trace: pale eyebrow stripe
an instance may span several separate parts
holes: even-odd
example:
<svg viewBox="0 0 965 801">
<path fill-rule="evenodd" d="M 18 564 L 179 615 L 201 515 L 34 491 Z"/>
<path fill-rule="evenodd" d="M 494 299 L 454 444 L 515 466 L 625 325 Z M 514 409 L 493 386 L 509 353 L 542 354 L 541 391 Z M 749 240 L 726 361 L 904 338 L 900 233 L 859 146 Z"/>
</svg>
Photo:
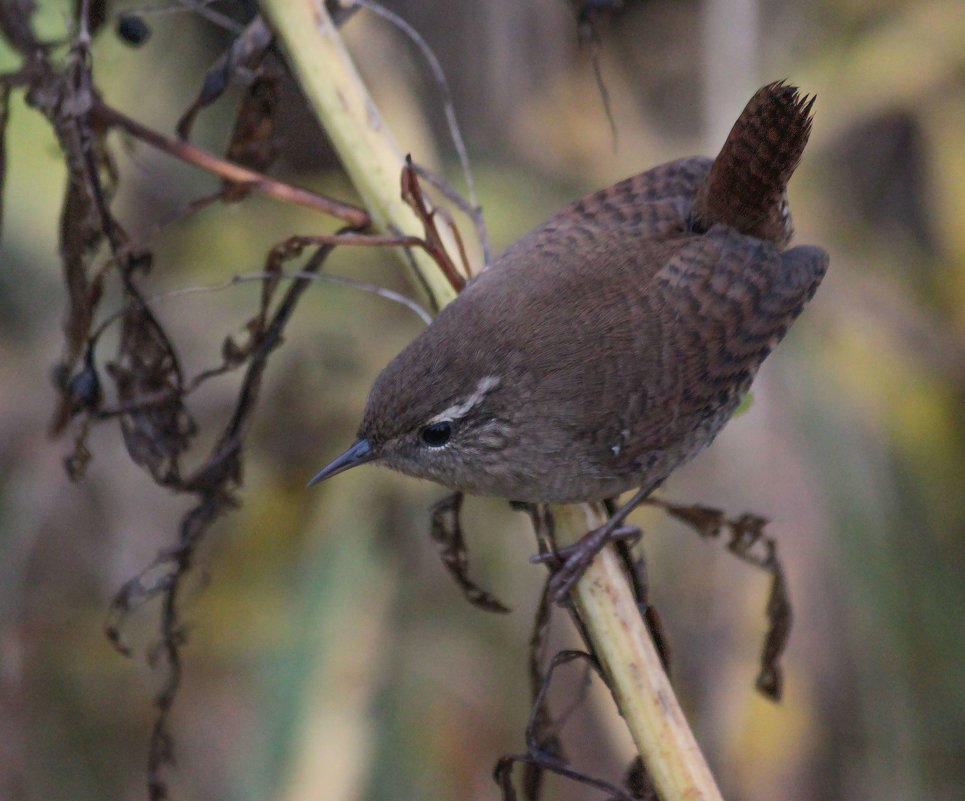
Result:
<svg viewBox="0 0 965 801">
<path fill-rule="evenodd" d="M 454 404 L 432 418 L 427 423 L 431 425 L 438 422 L 456 420 L 465 416 L 471 409 L 477 405 L 494 389 L 500 384 L 500 378 L 493 376 L 486 376 L 479 381 L 474 392 L 464 401 Z"/>
</svg>

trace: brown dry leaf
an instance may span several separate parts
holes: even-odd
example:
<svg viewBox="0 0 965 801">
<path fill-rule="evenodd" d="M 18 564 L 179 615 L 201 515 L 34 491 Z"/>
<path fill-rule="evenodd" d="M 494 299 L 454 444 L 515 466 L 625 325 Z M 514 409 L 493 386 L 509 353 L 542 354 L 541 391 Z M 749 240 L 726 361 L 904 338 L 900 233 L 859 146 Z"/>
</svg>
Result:
<svg viewBox="0 0 965 801">
<path fill-rule="evenodd" d="M 776 562 L 774 568 L 774 573 L 766 610 L 768 625 L 761 657 L 761 668 L 755 685 L 760 692 L 773 700 L 780 700 L 783 688 L 783 674 L 780 659 L 784 652 L 789 638 L 792 621 L 792 611 L 782 567 Z"/>
<path fill-rule="evenodd" d="M 438 547 L 444 566 L 462 590 L 467 600 L 475 606 L 491 612 L 507 613 L 511 610 L 499 601 L 495 596 L 484 590 L 468 577 L 468 555 L 459 517 L 464 494 L 457 492 L 436 503 L 432 509 L 430 535 Z"/>
<path fill-rule="evenodd" d="M 132 301 L 123 318 L 117 360 L 107 365 L 107 370 L 114 380 L 120 407 L 129 409 L 121 416 L 121 428 L 128 452 L 134 462 L 148 469 L 157 482 L 167 486 L 176 486 L 180 483 L 178 459 L 187 448 L 197 429 L 183 403 L 183 380 L 180 367 L 172 346 L 163 330 L 145 305 L 138 301 Z"/>
<path fill-rule="evenodd" d="M 260 16 L 256 16 L 233 42 L 226 52 L 216 60 L 205 76 L 198 96 L 178 122 L 176 129 L 179 137 L 185 140 L 189 139 L 194 120 L 201 109 L 217 100 L 234 81 L 245 82 L 245 76 L 257 71 L 263 56 L 271 42 L 272 34 Z"/>
<path fill-rule="evenodd" d="M 275 129 L 275 117 L 279 101 L 280 76 L 276 69 L 265 68 L 246 89 L 237 113 L 230 143 L 226 155 L 230 161 L 263 173 L 274 161 L 279 151 L 279 141 Z M 238 200 L 248 192 L 237 185 L 227 185 L 224 197 L 226 201 Z"/>
</svg>

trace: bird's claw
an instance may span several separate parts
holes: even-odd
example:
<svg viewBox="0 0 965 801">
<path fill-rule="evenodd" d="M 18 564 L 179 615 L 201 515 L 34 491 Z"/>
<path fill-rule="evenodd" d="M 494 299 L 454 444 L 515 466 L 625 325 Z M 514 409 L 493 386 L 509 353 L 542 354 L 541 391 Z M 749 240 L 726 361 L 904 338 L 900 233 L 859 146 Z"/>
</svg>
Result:
<svg viewBox="0 0 965 801">
<path fill-rule="evenodd" d="M 610 529 L 609 524 L 589 532 L 573 544 L 535 555 L 531 558 L 531 562 L 552 565 L 553 573 L 549 580 L 549 595 L 558 603 L 564 603 L 573 587 L 596 556 L 609 541 L 624 540 L 634 542 L 640 538 L 641 530 L 635 526 L 625 525 Z"/>
<path fill-rule="evenodd" d="M 581 550 L 586 536 L 578 541 L 570 545 L 532 555 L 529 561 L 534 564 L 547 564 L 562 565 Z M 629 525 L 616 528 L 606 537 L 604 543 L 612 541 L 623 540 L 627 541 L 632 545 L 638 541 L 642 533 L 639 527 Z M 596 534 L 600 529 L 589 533 Z M 597 548 L 594 553 L 598 552 L 601 548 Z"/>
</svg>

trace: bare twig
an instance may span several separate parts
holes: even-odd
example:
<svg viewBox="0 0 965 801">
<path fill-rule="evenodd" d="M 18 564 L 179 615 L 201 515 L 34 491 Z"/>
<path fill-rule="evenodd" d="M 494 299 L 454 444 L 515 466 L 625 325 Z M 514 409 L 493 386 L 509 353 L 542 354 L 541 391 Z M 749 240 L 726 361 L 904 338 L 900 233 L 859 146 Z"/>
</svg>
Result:
<svg viewBox="0 0 965 801">
<path fill-rule="evenodd" d="M 311 191 L 282 182 L 263 174 L 222 159 L 190 143 L 163 135 L 145 126 L 97 99 L 91 112 L 99 124 L 110 127 L 117 127 L 158 149 L 226 180 L 263 193 L 281 200 L 314 209 L 338 218 L 354 228 L 363 229 L 369 227 L 371 221 L 364 209 Z"/>
<path fill-rule="evenodd" d="M 468 203 L 464 200 L 443 181 L 436 176 L 433 184 L 445 192 L 447 199 L 456 203 L 458 207 L 468 214 L 474 222 L 486 265 L 490 264 L 492 255 L 490 242 L 478 198 L 466 148 L 457 119 L 450 89 L 443 70 L 434 52 L 419 32 L 402 17 L 372 0 L 351 0 L 355 5 L 363 7 L 384 18 L 409 37 L 419 50 L 429 67 L 440 93 L 450 135 L 459 159 L 469 198 Z M 419 174 L 424 175 L 420 169 Z"/>
<path fill-rule="evenodd" d="M 241 32 L 243 26 L 236 21 L 212 8 L 210 0 L 173 0 L 172 3 L 140 6 L 128 9 L 128 13 L 143 15 L 154 15 L 182 13 L 194 13 L 223 29 L 237 33 Z"/>
<path fill-rule="evenodd" d="M 412 167 L 411 158 L 407 157 L 406 164 L 402 172 L 402 198 L 413 210 L 423 225 L 425 233 L 423 246 L 439 267 L 443 274 L 457 293 L 466 285 L 466 279 L 455 267 L 446 250 L 435 223 L 435 211 L 429 209 L 426 203 L 415 171 Z M 457 244 L 465 264 L 466 256 L 460 239 Z"/>
<path fill-rule="evenodd" d="M 432 322 L 432 317 L 423 307 L 409 297 L 390 289 L 343 276 L 326 273 L 307 273 L 301 271 L 292 273 L 279 273 L 259 272 L 235 275 L 225 281 L 215 284 L 190 286 L 159 293 L 148 298 L 150 303 L 186 295 L 221 291 L 241 284 L 281 278 L 286 280 L 305 279 L 332 283 L 349 287 L 373 294 L 404 306 L 414 312 L 427 325 Z"/>
<path fill-rule="evenodd" d="M 494 770 L 494 776 L 502 791 L 504 801 L 512 801 L 517 797 L 511 781 L 512 769 L 515 763 L 523 763 L 528 769 L 523 781 L 527 799 L 539 797 L 542 772 L 548 771 L 593 788 L 607 792 L 613 801 L 636 801 L 627 790 L 572 768 L 554 749 L 558 744 L 558 739 L 547 716 L 545 698 L 557 668 L 577 659 L 585 661 L 590 669 L 603 677 L 600 666 L 593 656 L 581 651 L 567 650 L 555 654 L 541 678 L 526 731 L 527 753 L 507 755 L 500 758 Z"/>
<path fill-rule="evenodd" d="M 490 265 L 492 261 L 492 254 L 481 206 L 473 207 L 447 182 L 443 178 L 427 168 L 414 162 L 410 158 L 410 163 L 419 178 L 423 179 L 441 193 L 453 205 L 472 219 L 483 251 L 484 268 Z M 448 223 L 457 237 L 458 231 L 450 219 Z M 464 262 L 467 261 L 460 241 L 460 251 Z M 471 273 L 467 263 L 467 275 Z"/>
</svg>

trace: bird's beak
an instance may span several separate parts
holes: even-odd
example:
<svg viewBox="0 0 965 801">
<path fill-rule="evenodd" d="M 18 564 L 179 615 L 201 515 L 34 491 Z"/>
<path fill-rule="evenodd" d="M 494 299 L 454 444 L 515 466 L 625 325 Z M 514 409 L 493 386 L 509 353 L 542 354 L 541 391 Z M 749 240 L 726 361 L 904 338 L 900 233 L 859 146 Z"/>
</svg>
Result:
<svg viewBox="0 0 965 801">
<path fill-rule="evenodd" d="M 310 487 L 324 480 L 344 471 L 375 459 L 377 455 L 367 439 L 362 438 L 358 440 L 348 449 L 325 467 L 310 480 L 306 486 Z"/>
</svg>

